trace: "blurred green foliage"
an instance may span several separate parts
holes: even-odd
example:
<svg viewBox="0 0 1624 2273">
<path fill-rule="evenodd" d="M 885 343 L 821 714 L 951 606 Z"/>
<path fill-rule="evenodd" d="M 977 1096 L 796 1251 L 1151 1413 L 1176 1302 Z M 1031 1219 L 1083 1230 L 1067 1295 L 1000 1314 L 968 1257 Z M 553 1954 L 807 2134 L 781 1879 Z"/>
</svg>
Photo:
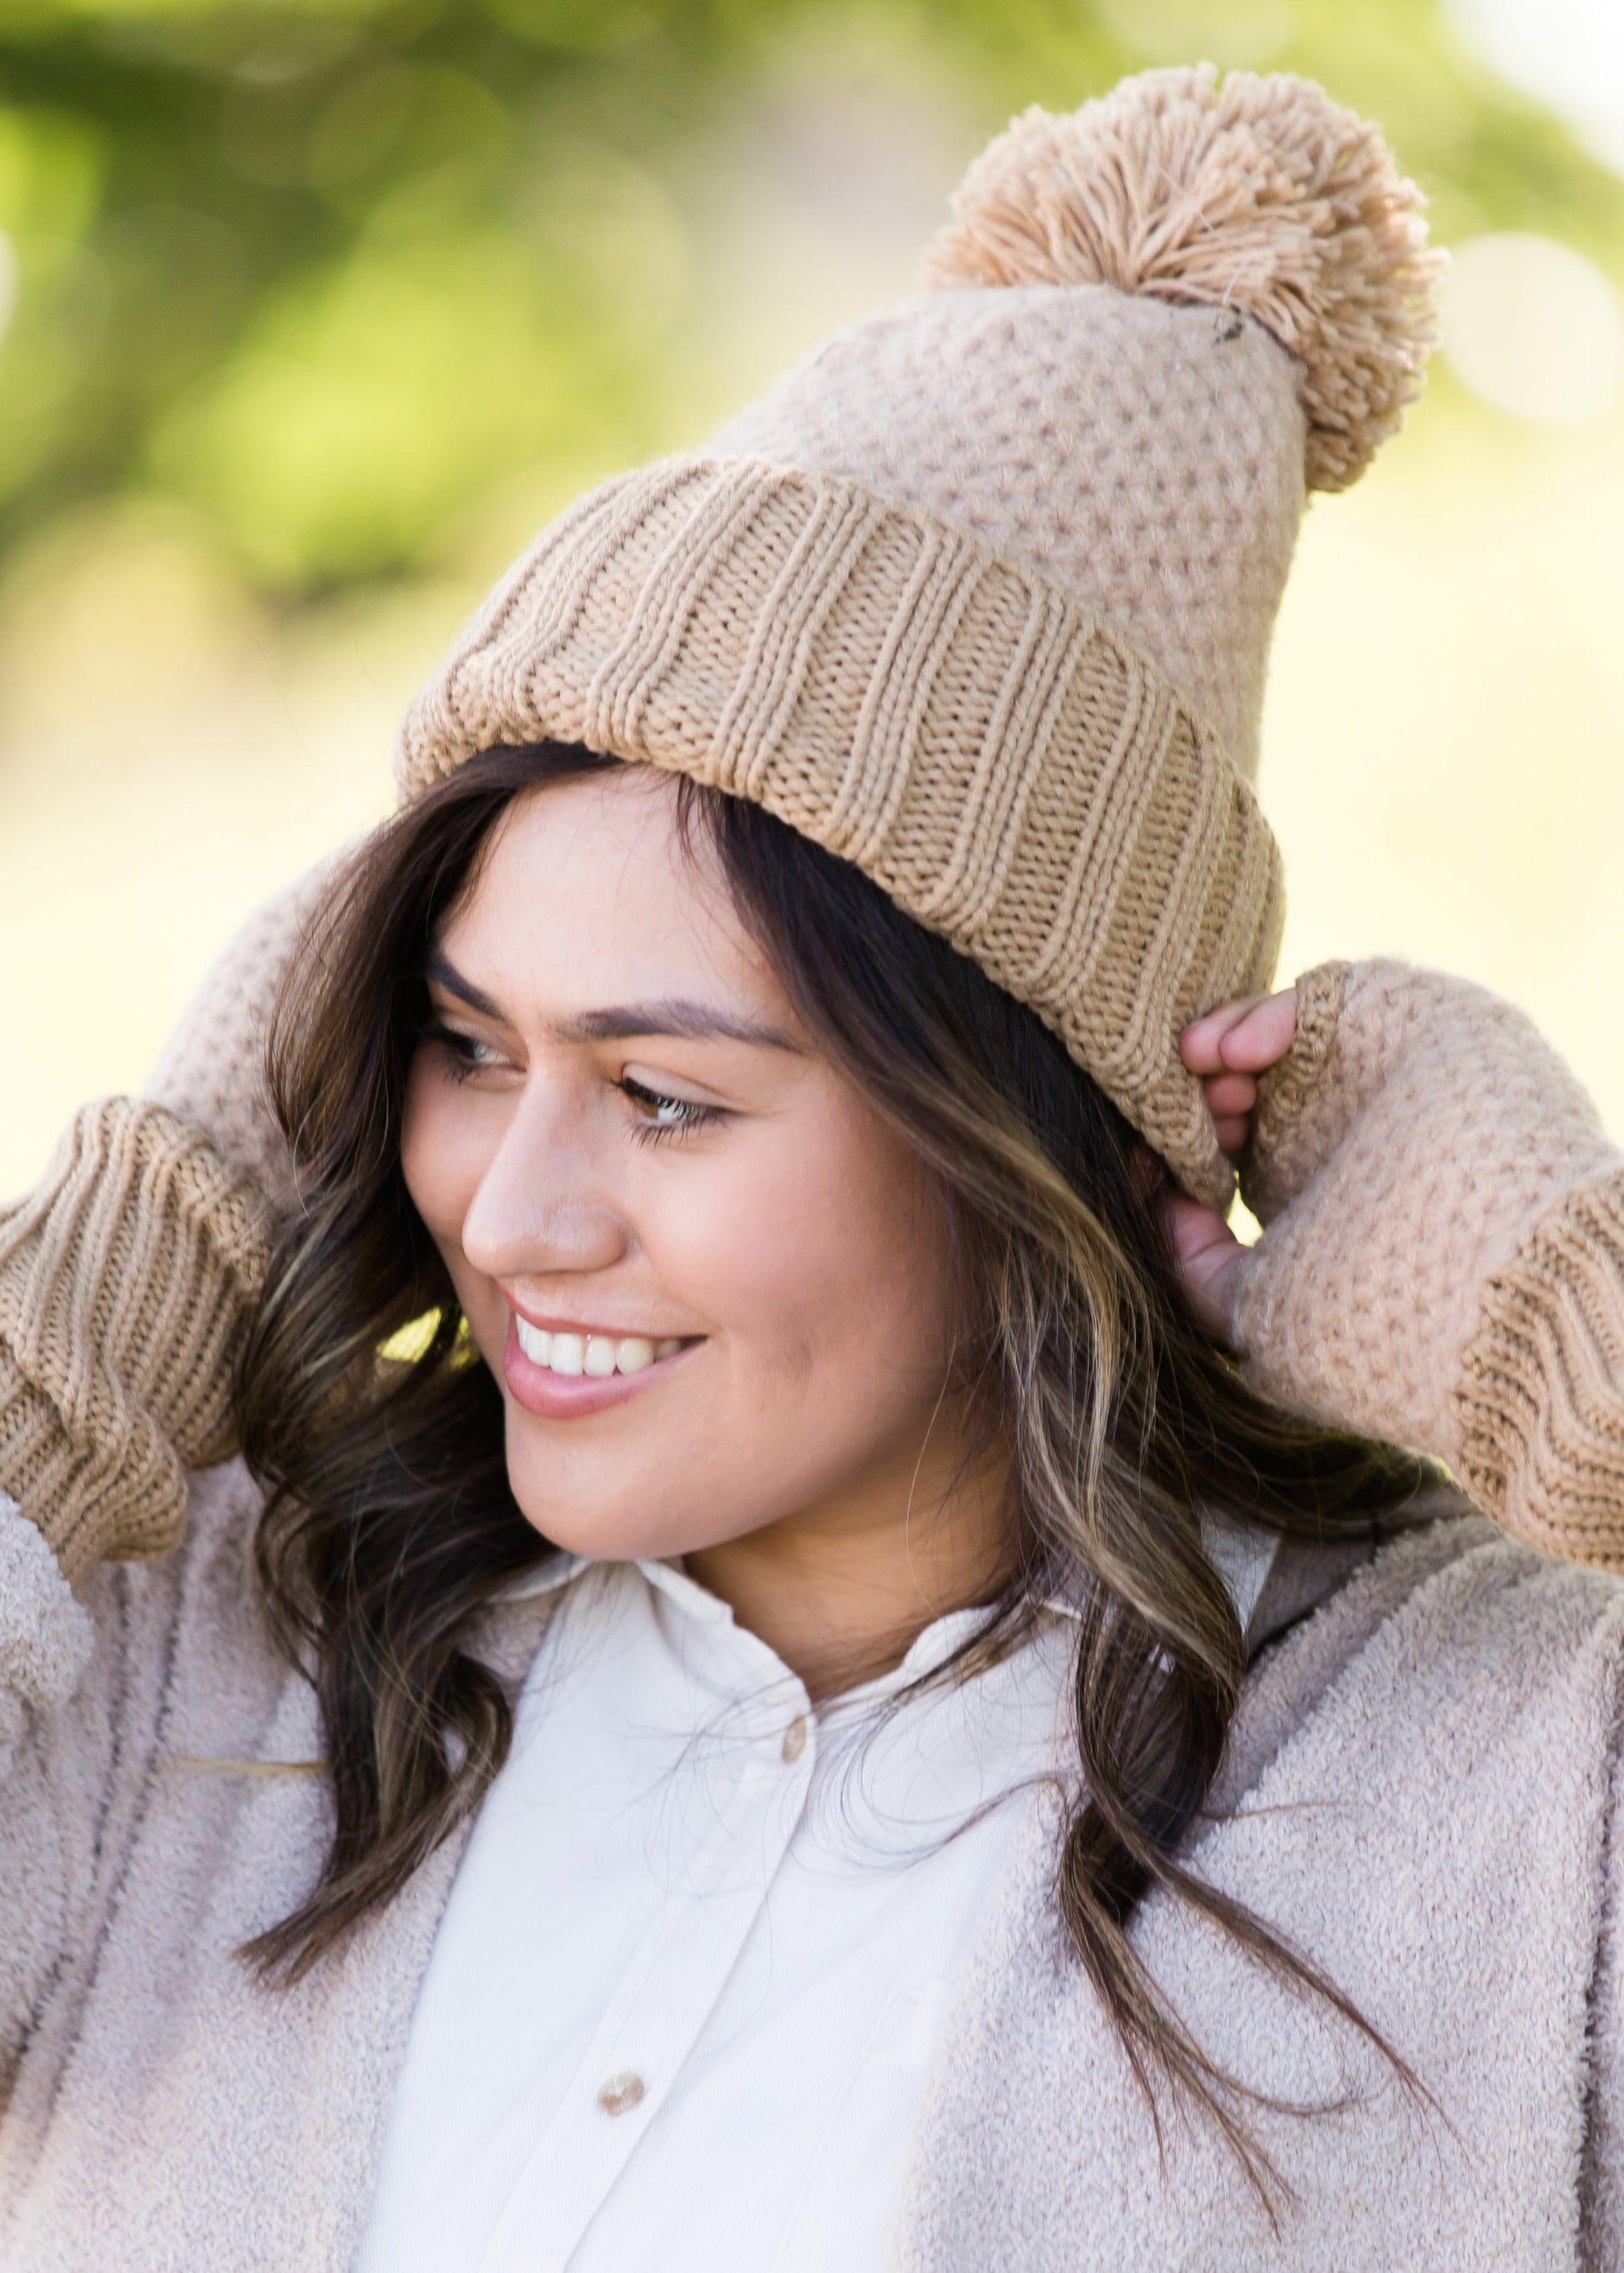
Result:
<svg viewBox="0 0 1624 2273">
<path fill-rule="evenodd" d="M 517 470 L 612 461 L 672 440 L 671 365 L 696 311 L 685 296 L 679 209 L 685 169 L 786 43 L 819 29 L 826 51 L 884 36 L 957 95 L 968 126 L 988 130 L 1027 101 L 1069 106 L 1146 63 L 1195 59 L 1307 71 L 1386 125 L 1405 164 L 1427 187 L 1445 240 L 1487 227 L 1534 227 L 1570 237 L 1616 268 L 1624 235 L 1619 186 L 1544 115 L 1491 80 L 1452 37 L 1429 0 L 868 0 L 856 17 L 820 0 L 0 0 L 0 225 L 11 244 L 14 316 L 0 352 L 0 550 L 73 502 L 137 490 L 184 499 L 264 589 L 292 596 L 421 566 L 463 504 Z"/>
</svg>

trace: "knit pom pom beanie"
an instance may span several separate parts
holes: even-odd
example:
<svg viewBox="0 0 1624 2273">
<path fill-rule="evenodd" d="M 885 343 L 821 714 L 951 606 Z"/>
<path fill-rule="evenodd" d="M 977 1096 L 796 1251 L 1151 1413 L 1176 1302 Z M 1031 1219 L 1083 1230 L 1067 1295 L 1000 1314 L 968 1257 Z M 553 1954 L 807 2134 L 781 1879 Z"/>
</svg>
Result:
<svg viewBox="0 0 1624 2273">
<path fill-rule="evenodd" d="M 1432 330 L 1432 276 L 1414 185 L 1400 178 L 1378 132 L 1305 80 L 1199 70 L 1148 71 L 1064 117 L 1028 111 L 973 165 L 927 262 L 930 290 L 827 341 L 695 454 L 671 458 L 597 488 L 545 531 L 476 615 L 403 723 L 397 770 L 406 800 L 490 745 L 553 738 L 680 773 L 758 804 L 847 861 L 1041 1016 L 1196 1197 L 1222 1205 L 1232 1182 L 1177 1039 L 1191 1017 L 1270 980 L 1282 919 L 1280 860 L 1252 790 L 1268 641 L 1307 490 L 1346 487 L 1414 398 Z"/>
</svg>

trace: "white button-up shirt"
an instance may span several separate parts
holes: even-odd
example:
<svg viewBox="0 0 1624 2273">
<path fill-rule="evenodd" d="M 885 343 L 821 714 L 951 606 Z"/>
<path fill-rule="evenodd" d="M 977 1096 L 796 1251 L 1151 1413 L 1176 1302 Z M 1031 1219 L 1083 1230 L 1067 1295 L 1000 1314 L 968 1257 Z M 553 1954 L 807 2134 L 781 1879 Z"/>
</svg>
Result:
<svg viewBox="0 0 1624 2273">
<path fill-rule="evenodd" d="M 1052 1617 L 1004 1663 L 885 1711 L 884 1700 L 947 1657 L 979 1617 L 959 1612 L 928 1627 L 896 1671 L 815 1714 L 801 1683 L 722 1603 L 671 1565 L 572 1564 L 553 1577 L 567 1590 L 521 1697 L 513 1752 L 482 1807 L 430 1957 L 391 2115 L 360 2273 L 620 2273 L 657 2263 L 664 2273 L 860 2273 L 882 2267 L 921 2083 L 942 2005 L 1004 1857 L 1023 1783 L 1047 1766 L 1063 1715 L 1068 1654 L 1063 1620 Z"/>
<path fill-rule="evenodd" d="M 944 1662 L 981 1616 L 957 1612 L 926 1628 L 897 1670 L 815 1713 L 801 1681 L 718 1601 L 672 1565 L 562 1562 L 532 1584 L 565 1590 L 520 1699 L 513 1752 L 482 1806 L 432 1951 L 394 2101 L 360 2273 L 876 2273 L 884 2264 L 927 2062 L 944 2004 L 1004 1861 L 1025 1789 L 1064 1756 L 1071 1647 L 1064 1614 L 1049 1612 L 1022 1647 L 996 1666 L 887 1707 L 905 1686 Z"/>
</svg>

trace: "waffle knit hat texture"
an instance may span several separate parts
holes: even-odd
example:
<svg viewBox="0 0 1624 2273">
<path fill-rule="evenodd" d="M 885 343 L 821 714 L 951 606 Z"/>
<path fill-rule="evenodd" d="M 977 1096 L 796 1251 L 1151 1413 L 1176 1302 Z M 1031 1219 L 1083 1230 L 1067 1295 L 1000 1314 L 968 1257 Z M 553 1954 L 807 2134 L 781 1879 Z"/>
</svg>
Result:
<svg viewBox="0 0 1624 2273">
<path fill-rule="evenodd" d="M 678 772 L 757 802 L 865 874 L 1039 1014 L 1197 1196 L 1222 1204 L 1231 1177 L 1177 1041 L 1190 1018 L 1270 980 L 1283 915 L 1280 859 L 1252 790 L 1268 642 L 1307 490 L 1351 483 L 1416 394 L 1431 328 L 1432 273 L 1414 186 L 1400 178 L 1379 134 L 1305 80 L 1199 70 L 1147 72 L 1065 117 L 1028 111 L 973 165 L 926 266 L 930 290 L 829 340 L 695 454 L 605 483 L 546 529 L 478 611 L 403 723 L 397 766 L 407 800 L 490 745 L 553 738 Z"/>
</svg>

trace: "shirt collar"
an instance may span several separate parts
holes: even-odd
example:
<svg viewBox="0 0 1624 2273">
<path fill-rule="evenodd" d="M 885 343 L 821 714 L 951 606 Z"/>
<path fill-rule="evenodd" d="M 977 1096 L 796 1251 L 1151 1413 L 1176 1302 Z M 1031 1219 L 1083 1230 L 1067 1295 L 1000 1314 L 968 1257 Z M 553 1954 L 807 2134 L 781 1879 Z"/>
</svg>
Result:
<svg viewBox="0 0 1624 2273">
<path fill-rule="evenodd" d="M 1229 1590 L 1243 1632 L 1248 1626 L 1279 1549 L 1279 1536 L 1257 1526 L 1215 1512 L 1201 1516 L 1203 1544 Z M 943 1664 L 973 1633 L 983 1612 L 963 1608 L 940 1616 L 924 1627 L 891 1675 L 883 1677 L 888 1686 L 921 1678 Z M 636 1567 L 646 1580 L 695 1620 L 709 1624 L 733 1623 L 731 1608 L 689 1577 L 678 1561 L 636 1558 Z M 499 1598 L 506 1603 L 531 1600 L 561 1592 L 590 1570 L 602 1567 L 601 1559 L 559 1549 L 551 1560 L 510 1582 Z M 1050 1615 L 1076 1621 L 1080 1614 L 1077 1605 L 1058 1594 L 1048 1597 L 1041 1608 Z"/>
<path fill-rule="evenodd" d="M 828 1701 L 830 1708 L 845 1712 L 850 1707 L 872 1704 L 936 1673 L 975 1632 L 986 1615 L 981 1608 L 966 1608 L 944 1613 L 925 1625 L 898 1665 Z M 676 1561 L 636 1558 L 633 1565 L 649 1586 L 693 1624 L 712 1630 L 727 1629 L 727 1641 L 760 1656 L 757 1677 L 786 1671 L 764 1643 L 736 1625 L 731 1607 L 695 1581 Z M 507 1605 L 562 1594 L 594 1571 L 611 1571 L 618 1566 L 603 1559 L 560 1550 L 546 1563 L 511 1581 L 498 1599 Z M 1073 1608 L 1057 1597 L 1041 1606 L 1051 1617 L 1075 1617 Z"/>
<path fill-rule="evenodd" d="M 693 1579 L 678 1561 L 635 1558 L 635 1567 L 650 1584 L 696 1619 L 710 1624 L 733 1622 L 731 1608 Z M 560 1593 L 590 1571 L 606 1567 L 603 1559 L 559 1549 L 551 1559 L 533 1571 L 520 1575 L 502 1589 L 498 1600 L 508 1604 Z M 971 1632 L 983 1614 L 974 1607 L 948 1612 L 928 1624 L 902 1662 L 913 1676 L 933 1669 Z M 1043 1605 L 1045 1609 L 1071 1618 L 1078 1615 L 1072 1606 L 1056 1595 Z"/>
<path fill-rule="evenodd" d="M 583 1570 L 592 1566 L 594 1559 L 562 1550 L 556 1550 L 552 1558 L 531 1571 L 522 1573 L 502 1588 L 496 1599 L 504 1603 L 514 1603 L 554 1594 L 572 1583 Z"/>
</svg>

